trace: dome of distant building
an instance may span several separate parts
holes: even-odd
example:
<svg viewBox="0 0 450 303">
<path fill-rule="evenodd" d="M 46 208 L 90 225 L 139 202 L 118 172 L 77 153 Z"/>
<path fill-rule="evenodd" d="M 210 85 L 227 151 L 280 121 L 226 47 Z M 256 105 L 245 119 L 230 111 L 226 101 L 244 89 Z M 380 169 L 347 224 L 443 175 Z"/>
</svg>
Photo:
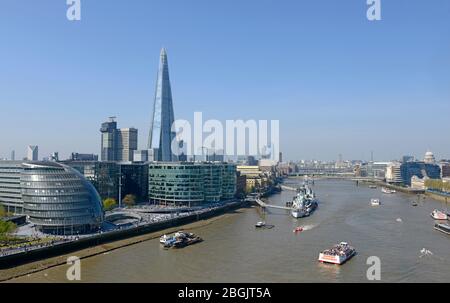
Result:
<svg viewBox="0 0 450 303">
<path fill-rule="evenodd" d="M 427 151 L 425 154 L 424 161 L 426 163 L 431 163 L 429 164 L 435 163 L 435 159 L 434 155 L 431 151 Z"/>
<path fill-rule="evenodd" d="M 23 165 L 23 171 L 20 178 L 24 211 L 31 223 L 35 224 L 38 229 L 46 233 L 59 234 L 75 234 L 88 232 L 97 230 L 101 226 L 104 216 L 100 198 L 93 185 L 86 180 L 79 172 L 72 168 L 62 164 L 53 162 L 25 162 Z"/>
</svg>

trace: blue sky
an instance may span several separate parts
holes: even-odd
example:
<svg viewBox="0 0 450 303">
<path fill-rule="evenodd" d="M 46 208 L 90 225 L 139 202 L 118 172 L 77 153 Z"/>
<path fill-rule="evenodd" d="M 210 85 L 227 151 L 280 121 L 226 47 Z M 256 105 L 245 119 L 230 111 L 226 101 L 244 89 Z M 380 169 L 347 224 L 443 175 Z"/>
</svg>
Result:
<svg viewBox="0 0 450 303">
<path fill-rule="evenodd" d="M 366 19 L 366 0 L 245 0 L 135 0 L 131 1 L 82 0 L 82 21 L 70 23 L 66 18 L 66 0 L 2 0 L 0 6 L 0 157 L 8 157 L 12 149 L 16 150 L 16 157 L 24 157 L 27 144 L 39 144 L 41 157 L 58 150 L 65 158 L 71 151 L 100 153 L 100 124 L 109 116 L 117 116 L 120 127 L 135 127 L 139 129 L 140 147 L 145 146 L 149 125 L 160 47 L 167 47 L 172 85 L 175 115 L 179 119 L 193 119 L 193 111 L 202 111 L 205 119 L 280 119 L 281 146 L 285 159 L 314 159 L 335 160 L 341 153 L 345 159 L 369 159 L 372 149 L 376 159 L 391 160 L 407 153 L 421 157 L 427 149 L 432 149 L 438 158 L 450 158 L 450 0 L 382 0 L 382 21 L 370 22 Z"/>
</svg>

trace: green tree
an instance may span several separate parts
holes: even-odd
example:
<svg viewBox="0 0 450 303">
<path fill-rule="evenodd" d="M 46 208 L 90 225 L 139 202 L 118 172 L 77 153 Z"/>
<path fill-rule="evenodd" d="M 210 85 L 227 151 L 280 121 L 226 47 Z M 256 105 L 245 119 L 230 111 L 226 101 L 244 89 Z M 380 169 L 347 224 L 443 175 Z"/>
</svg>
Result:
<svg viewBox="0 0 450 303">
<path fill-rule="evenodd" d="M 7 221 L 9 222 L 4 221 L 0 221 L 0 235 L 5 235 L 5 234 L 13 232 L 17 227 L 14 223 Z"/>
<path fill-rule="evenodd" d="M 116 199 L 112 198 L 108 198 L 103 201 L 103 208 L 106 212 L 107 211 L 111 210 L 117 206 L 117 202 Z"/>
<path fill-rule="evenodd" d="M 127 194 L 123 199 L 122 202 L 127 206 L 132 206 L 136 204 L 136 196 L 131 194 Z"/>
<path fill-rule="evenodd" d="M 0 218 L 4 217 L 8 214 L 7 213 L 5 209 L 1 204 L 0 207 Z"/>
</svg>

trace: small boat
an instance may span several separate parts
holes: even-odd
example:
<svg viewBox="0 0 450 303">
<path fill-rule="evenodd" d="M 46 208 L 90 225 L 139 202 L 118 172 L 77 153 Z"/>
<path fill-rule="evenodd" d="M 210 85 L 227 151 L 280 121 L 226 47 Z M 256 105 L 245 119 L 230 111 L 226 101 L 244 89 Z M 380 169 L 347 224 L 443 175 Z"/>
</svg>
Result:
<svg viewBox="0 0 450 303">
<path fill-rule="evenodd" d="M 160 243 L 166 248 L 180 248 L 197 243 L 203 241 L 203 239 L 196 235 L 195 234 L 181 231 L 177 231 L 173 236 L 170 236 L 164 235 L 160 237 Z"/>
<path fill-rule="evenodd" d="M 437 223 L 436 225 L 435 223 L 434 229 L 435 229 L 444 233 L 448 235 L 450 235 L 450 225 L 446 223 Z"/>
<path fill-rule="evenodd" d="M 329 263 L 341 265 L 351 258 L 356 254 L 356 250 L 346 242 L 342 242 L 336 245 L 335 244 L 332 248 L 322 251 L 319 255 L 319 256 L 318 260 L 323 263 Z"/>
<path fill-rule="evenodd" d="M 395 190 L 384 187 L 382 187 L 381 191 L 386 194 L 393 194 L 397 192 Z"/>
<path fill-rule="evenodd" d="M 299 226 L 300 227 L 296 227 L 293 231 L 294 233 L 301 232 L 304 230 L 303 227 Z"/>
<path fill-rule="evenodd" d="M 379 206 L 380 204 L 380 200 L 378 199 L 373 198 L 372 200 L 371 198 L 371 205 L 374 206 Z"/>
<path fill-rule="evenodd" d="M 430 214 L 433 219 L 438 220 L 447 220 L 448 218 L 447 214 L 442 211 L 436 209 L 434 210 L 433 210 L 431 214 Z"/>
<path fill-rule="evenodd" d="M 257 228 L 261 228 L 267 225 L 266 224 L 264 221 L 260 221 L 256 223 L 255 226 Z"/>
<path fill-rule="evenodd" d="M 369 188 L 371 189 L 375 189 L 378 187 L 375 185 L 369 185 Z"/>
</svg>

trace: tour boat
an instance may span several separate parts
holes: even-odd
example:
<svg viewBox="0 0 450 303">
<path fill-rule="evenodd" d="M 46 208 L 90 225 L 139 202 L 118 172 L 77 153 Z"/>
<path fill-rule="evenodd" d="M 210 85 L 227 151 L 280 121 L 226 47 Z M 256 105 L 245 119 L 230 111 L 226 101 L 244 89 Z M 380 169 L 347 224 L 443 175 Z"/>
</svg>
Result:
<svg viewBox="0 0 450 303">
<path fill-rule="evenodd" d="M 434 210 L 433 210 L 431 214 L 430 214 L 433 219 L 438 220 L 447 220 L 448 217 L 446 213 L 443 212 L 436 209 Z"/>
<path fill-rule="evenodd" d="M 335 245 L 331 248 L 323 251 L 319 254 L 319 256 L 318 260 L 323 263 L 329 263 L 336 264 L 340 265 L 344 263 L 356 254 L 356 250 L 346 242 L 342 242 L 339 244 Z"/>
</svg>

